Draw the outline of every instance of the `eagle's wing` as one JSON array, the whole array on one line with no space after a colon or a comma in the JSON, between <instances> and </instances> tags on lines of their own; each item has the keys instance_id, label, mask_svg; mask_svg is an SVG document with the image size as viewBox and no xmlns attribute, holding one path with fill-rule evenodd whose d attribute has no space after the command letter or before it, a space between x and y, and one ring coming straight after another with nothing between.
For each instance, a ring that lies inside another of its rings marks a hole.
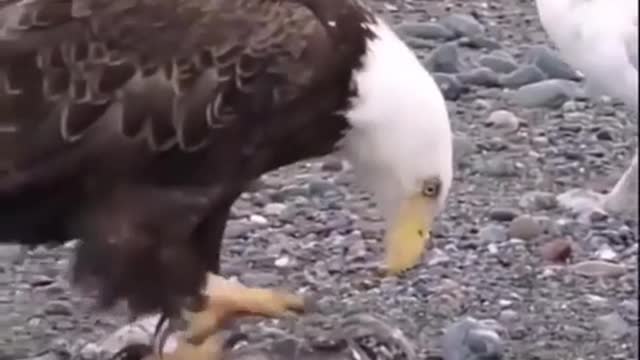
<instances>
[{"instance_id":1,"label":"eagle's wing","mask_svg":"<svg viewBox=\"0 0 640 360\"><path fill-rule=\"evenodd\" d=\"M320 71L318 52L328 45L326 33L311 11L295 1L226 0L0 0L0 172L31 168L46 158L49 165L55 162L51 160L115 132L121 137L145 141L152 150L160 151L177 147L185 152L205 146L214 129L231 125L245 114L256 114L280 106L297 97Z\"/></svg>"}]
</instances>

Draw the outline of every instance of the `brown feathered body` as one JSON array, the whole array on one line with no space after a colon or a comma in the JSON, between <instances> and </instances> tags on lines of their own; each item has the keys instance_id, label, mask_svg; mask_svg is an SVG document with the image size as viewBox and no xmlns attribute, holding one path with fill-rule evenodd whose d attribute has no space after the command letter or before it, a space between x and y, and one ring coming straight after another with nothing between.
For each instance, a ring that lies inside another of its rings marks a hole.
<instances>
[{"instance_id":1,"label":"brown feathered body","mask_svg":"<svg viewBox=\"0 0 640 360\"><path fill-rule=\"evenodd\" d=\"M366 28L361 25L372 15L358 3L350 0L2 0L0 10L0 240L34 244L81 238L74 265L75 281L93 283L100 292L103 306L124 299L135 314L156 311L174 312L199 293L207 271L218 272L221 241L231 205L253 179L270 170L306 158L331 153L349 125L339 112L347 107L355 90L350 86L351 76L365 50Z\"/></svg>"}]
</instances>

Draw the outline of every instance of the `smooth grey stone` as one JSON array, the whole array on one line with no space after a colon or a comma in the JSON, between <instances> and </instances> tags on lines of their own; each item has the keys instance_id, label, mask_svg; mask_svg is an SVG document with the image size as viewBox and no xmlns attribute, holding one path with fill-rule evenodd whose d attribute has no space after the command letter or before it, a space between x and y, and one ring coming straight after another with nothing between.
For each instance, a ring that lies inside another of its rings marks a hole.
<instances>
[{"instance_id":1,"label":"smooth grey stone","mask_svg":"<svg viewBox=\"0 0 640 360\"><path fill-rule=\"evenodd\" d=\"M458 75L458 79L464 83L470 85L474 85L488 87L493 87L499 85L498 74L491 69L486 67L479 67L481 68L476 68Z\"/></svg>"},{"instance_id":2,"label":"smooth grey stone","mask_svg":"<svg viewBox=\"0 0 640 360\"><path fill-rule=\"evenodd\" d=\"M482 34L472 35L467 37L461 38L458 43L462 46L477 49L486 49L495 50L501 48L501 44L498 42Z\"/></svg>"},{"instance_id":3,"label":"smooth grey stone","mask_svg":"<svg viewBox=\"0 0 640 360\"><path fill-rule=\"evenodd\" d=\"M492 326L486 322L478 321L472 318L466 318L446 328L442 341L443 357L444 360L499 360L503 358L504 354L504 344L502 339L495 329L501 327L497 325Z\"/></svg>"},{"instance_id":4,"label":"smooth grey stone","mask_svg":"<svg viewBox=\"0 0 640 360\"><path fill-rule=\"evenodd\" d=\"M437 23L421 22L423 23L415 22L403 23L396 27L396 31L401 34L419 39L434 40L449 40L454 38L457 36L453 31L442 25Z\"/></svg>"},{"instance_id":5,"label":"smooth grey stone","mask_svg":"<svg viewBox=\"0 0 640 360\"><path fill-rule=\"evenodd\" d=\"M511 112L507 110L496 110L489 115L485 121L485 125L490 128L503 134L515 132L519 129L521 121L516 115Z\"/></svg>"},{"instance_id":6,"label":"smooth grey stone","mask_svg":"<svg viewBox=\"0 0 640 360\"><path fill-rule=\"evenodd\" d=\"M507 229L503 226L495 224L489 224L484 227L478 232L478 236L479 240L483 243L493 243L504 242L508 240Z\"/></svg>"},{"instance_id":7,"label":"smooth grey stone","mask_svg":"<svg viewBox=\"0 0 640 360\"><path fill-rule=\"evenodd\" d=\"M481 57L478 61L479 64L494 71L495 72L501 74L508 74L516 70L518 67L517 63L511 59L506 58L498 55L489 54Z\"/></svg>"},{"instance_id":8,"label":"smooth grey stone","mask_svg":"<svg viewBox=\"0 0 640 360\"><path fill-rule=\"evenodd\" d=\"M433 72L446 73L456 73L460 72L461 65L459 60L458 49L457 45L454 43L446 43L436 48L431 54L425 63L426 68Z\"/></svg>"},{"instance_id":9,"label":"smooth grey stone","mask_svg":"<svg viewBox=\"0 0 640 360\"><path fill-rule=\"evenodd\" d=\"M488 216L491 220L498 221L511 221L521 214L519 212L517 209L504 207L497 207L490 209Z\"/></svg>"},{"instance_id":10,"label":"smooth grey stone","mask_svg":"<svg viewBox=\"0 0 640 360\"><path fill-rule=\"evenodd\" d=\"M453 101L457 100L464 93L468 92L468 88L463 84L454 76L450 74L438 73L434 73L432 76L438 85L441 92L446 100Z\"/></svg>"},{"instance_id":11,"label":"smooth grey stone","mask_svg":"<svg viewBox=\"0 0 640 360\"><path fill-rule=\"evenodd\" d=\"M566 101L580 97L583 93L578 83L569 80L551 79L528 85L522 87L511 94L511 100L517 105L525 107L536 107L559 108Z\"/></svg>"},{"instance_id":12,"label":"smooth grey stone","mask_svg":"<svg viewBox=\"0 0 640 360\"><path fill-rule=\"evenodd\" d=\"M485 29L483 25L479 23L476 19L469 15L463 14L452 14L441 19L439 23L452 31L457 35L461 37L464 36L471 37L485 32Z\"/></svg>"},{"instance_id":13,"label":"smooth grey stone","mask_svg":"<svg viewBox=\"0 0 640 360\"><path fill-rule=\"evenodd\" d=\"M528 215L520 215L511 222L509 226L509 237L514 238L525 240L529 240L534 238L538 236L543 233L543 228L539 222L534 218Z\"/></svg>"},{"instance_id":14,"label":"smooth grey stone","mask_svg":"<svg viewBox=\"0 0 640 360\"><path fill-rule=\"evenodd\" d=\"M508 74L504 74L500 76L499 80L501 85L508 88L517 88L542 81L546 79L546 75L540 70L536 67L532 65L525 65L515 70Z\"/></svg>"},{"instance_id":15,"label":"smooth grey stone","mask_svg":"<svg viewBox=\"0 0 640 360\"><path fill-rule=\"evenodd\" d=\"M548 192L536 191L532 191L524 194L521 198L519 202L520 207L534 211L545 210L549 210L554 209L558 207L558 201L556 195Z\"/></svg>"},{"instance_id":16,"label":"smooth grey stone","mask_svg":"<svg viewBox=\"0 0 640 360\"><path fill-rule=\"evenodd\" d=\"M577 81L581 80L581 78L573 68L561 58L560 54L546 46L534 46L529 49L525 55L525 61L535 66L548 76L549 78L570 80Z\"/></svg>"},{"instance_id":17,"label":"smooth grey stone","mask_svg":"<svg viewBox=\"0 0 640 360\"><path fill-rule=\"evenodd\" d=\"M405 39L404 40L409 47L415 50L430 49L431 49L435 47L434 43L428 40L413 37L409 37Z\"/></svg>"},{"instance_id":18,"label":"smooth grey stone","mask_svg":"<svg viewBox=\"0 0 640 360\"><path fill-rule=\"evenodd\" d=\"M630 333L630 325L616 312L614 312L609 314L597 317L595 323L598 328L600 332L605 338L614 340L621 338L626 335Z\"/></svg>"}]
</instances>

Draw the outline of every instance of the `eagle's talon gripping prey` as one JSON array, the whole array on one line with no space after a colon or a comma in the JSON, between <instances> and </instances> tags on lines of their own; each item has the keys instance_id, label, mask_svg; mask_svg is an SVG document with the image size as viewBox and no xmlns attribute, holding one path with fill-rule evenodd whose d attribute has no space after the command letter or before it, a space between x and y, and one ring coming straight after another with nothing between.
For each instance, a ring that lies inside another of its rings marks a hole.
<instances>
[{"instance_id":1,"label":"eagle's talon gripping prey","mask_svg":"<svg viewBox=\"0 0 640 360\"><path fill-rule=\"evenodd\" d=\"M159 354L155 355L158 359L179 360L216 360L221 356L224 341L216 333L229 321L236 317L246 316L283 317L290 314L304 311L304 299L300 296L284 292L267 289L249 287L213 274L208 274L207 285L205 291L207 297L205 308L199 312L192 312L184 311L182 316L187 322L187 329L178 341L176 349L168 354Z\"/></svg>"}]
</instances>

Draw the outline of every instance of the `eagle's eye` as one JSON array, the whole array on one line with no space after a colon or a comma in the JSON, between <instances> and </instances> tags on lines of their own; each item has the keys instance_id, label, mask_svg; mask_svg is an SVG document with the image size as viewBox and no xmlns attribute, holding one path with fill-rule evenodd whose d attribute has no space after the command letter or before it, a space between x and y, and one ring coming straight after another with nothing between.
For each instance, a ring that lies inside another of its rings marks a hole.
<instances>
[{"instance_id":1,"label":"eagle's eye","mask_svg":"<svg viewBox=\"0 0 640 360\"><path fill-rule=\"evenodd\" d=\"M421 192L423 196L433 198L438 196L440 191L441 183L439 179L435 178L431 179L430 179L423 181Z\"/></svg>"}]
</instances>

